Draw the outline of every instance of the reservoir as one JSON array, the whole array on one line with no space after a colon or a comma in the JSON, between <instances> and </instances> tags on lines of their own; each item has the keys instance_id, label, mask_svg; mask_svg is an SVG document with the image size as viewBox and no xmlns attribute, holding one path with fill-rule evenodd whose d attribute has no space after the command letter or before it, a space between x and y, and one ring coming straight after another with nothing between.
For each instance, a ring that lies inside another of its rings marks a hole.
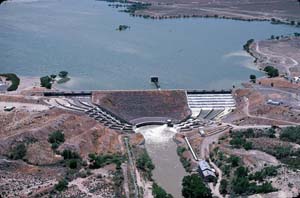
<instances>
[{"instance_id":1,"label":"reservoir","mask_svg":"<svg viewBox=\"0 0 300 198\"><path fill-rule=\"evenodd\" d=\"M251 38L258 40L270 38L271 35L286 35L296 32L298 28L285 25L272 25L268 22L251 22L217 19L203 19L197 18L157 20L130 17L127 13L120 12L115 8L109 7L108 3L92 0L77 1L73 0L11 0L0 5L0 73L12 72L22 76L39 77L52 74L64 70L68 71L72 79L63 87L76 90L87 89L148 89L155 88L149 82L150 76L155 75L160 77L160 84L162 88L216 89L229 88L243 81L247 81L250 74L262 75L253 64L253 59L242 50L242 46ZM115 30L120 25L127 25L131 28L124 31Z\"/></svg>"}]
</instances>

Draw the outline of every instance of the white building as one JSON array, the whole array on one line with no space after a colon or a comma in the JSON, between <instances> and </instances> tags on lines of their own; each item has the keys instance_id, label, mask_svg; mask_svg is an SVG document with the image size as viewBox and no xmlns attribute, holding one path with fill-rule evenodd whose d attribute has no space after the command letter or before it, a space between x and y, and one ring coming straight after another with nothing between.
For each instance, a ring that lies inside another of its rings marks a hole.
<instances>
[{"instance_id":1,"label":"white building","mask_svg":"<svg viewBox=\"0 0 300 198\"><path fill-rule=\"evenodd\" d=\"M215 172L205 160L201 160L198 162L199 170L200 174L201 174L205 181L213 181L216 177Z\"/></svg>"}]
</instances>

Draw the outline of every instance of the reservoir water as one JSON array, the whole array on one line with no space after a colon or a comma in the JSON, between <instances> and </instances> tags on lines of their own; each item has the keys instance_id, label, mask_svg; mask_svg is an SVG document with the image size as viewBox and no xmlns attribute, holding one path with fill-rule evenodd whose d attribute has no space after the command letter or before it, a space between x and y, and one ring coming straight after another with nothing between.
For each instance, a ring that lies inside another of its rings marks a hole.
<instances>
[{"instance_id":1,"label":"reservoir water","mask_svg":"<svg viewBox=\"0 0 300 198\"><path fill-rule=\"evenodd\" d=\"M23 76L31 76L38 77L66 70L70 73L72 80L64 85L67 88L79 90L84 89L146 89L153 88L149 82L149 76L154 75L159 76L162 88L202 88L206 89L217 88L229 88L233 85L249 79L250 74L262 75L254 67L252 58L242 51L243 44L250 38L259 39L265 39L273 35L286 35L298 30L294 27L283 25L272 25L267 22L249 22L215 19L201 19L197 18L183 19L154 20L130 17L127 13L123 13L114 8L109 7L106 3L93 0L76 1L72 0L11 0L0 5L0 72L13 72ZM117 27L122 24L132 27L125 31L116 31Z\"/></svg>"},{"instance_id":2,"label":"reservoir water","mask_svg":"<svg viewBox=\"0 0 300 198\"><path fill-rule=\"evenodd\" d=\"M177 146L173 139L176 132L175 128L170 128L165 125L159 126L149 126L141 127L136 130L144 135L146 148L156 168L153 171L153 176L154 180L168 192L172 194L174 198L182 198L181 193L182 186L181 185L183 177L187 174L184 169L182 165L176 152Z\"/></svg>"}]
</instances>

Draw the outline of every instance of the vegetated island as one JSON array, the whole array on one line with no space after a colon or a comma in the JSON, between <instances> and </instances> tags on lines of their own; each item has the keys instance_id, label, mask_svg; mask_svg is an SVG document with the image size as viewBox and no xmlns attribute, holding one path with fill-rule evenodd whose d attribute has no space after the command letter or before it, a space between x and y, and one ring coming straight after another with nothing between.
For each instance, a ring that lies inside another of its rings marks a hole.
<instances>
[{"instance_id":1,"label":"vegetated island","mask_svg":"<svg viewBox=\"0 0 300 198\"><path fill-rule=\"evenodd\" d=\"M49 76L44 76L40 78L40 83L41 87L46 87L44 88L51 89L52 87L52 85L55 81L58 84L60 84L68 82L70 79L68 75L68 72L66 71L60 71L58 75L54 74L52 74ZM60 79L57 79L58 78Z\"/></svg>"},{"instance_id":2,"label":"vegetated island","mask_svg":"<svg viewBox=\"0 0 300 198\"><path fill-rule=\"evenodd\" d=\"M115 29L118 31L124 31L130 28L130 26L126 25L119 25L118 28Z\"/></svg>"}]
</instances>

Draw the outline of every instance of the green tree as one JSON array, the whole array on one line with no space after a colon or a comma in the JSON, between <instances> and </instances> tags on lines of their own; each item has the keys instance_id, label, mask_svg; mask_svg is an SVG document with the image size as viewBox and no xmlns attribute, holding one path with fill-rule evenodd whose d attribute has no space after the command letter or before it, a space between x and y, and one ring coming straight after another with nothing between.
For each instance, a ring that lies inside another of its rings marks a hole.
<instances>
[{"instance_id":1,"label":"green tree","mask_svg":"<svg viewBox=\"0 0 300 198\"><path fill-rule=\"evenodd\" d=\"M240 162L240 158L237 156L232 155L232 157L231 155L228 159L228 163L229 161L233 167L237 167L238 166Z\"/></svg>"},{"instance_id":2,"label":"green tree","mask_svg":"<svg viewBox=\"0 0 300 198\"><path fill-rule=\"evenodd\" d=\"M252 74L250 76L250 81L254 83L256 83L256 76Z\"/></svg>"},{"instance_id":3,"label":"green tree","mask_svg":"<svg viewBox=\"0 0 300 198\"><path fill-rule=\"evenodd\" d=\"M51 89L52 85L52 78L48 76L45 76L40 78L40 83L41 87L44 87L48 89Z\"/></svg>"},{"instance_id":4,"label":"green tree","mask_svg":"<svg viewBox=\"0 0 300 198\"><path fill-rule=\"evenodd\" d=\"M77 167L77 160L75 159L71 159L69 162L69 167L72 169L76 169Z\"/></svg>"},{"instance_id":5,"label":"green tree","mask_svg":"<svg viewBox=\"0 0 300 198\"><path fill-rule=\"evenodd\" d=\"M228 182L226 179L222 179L220 183L220 193L223 194L227 194L227 190Z\"/></svg>"},{"instance_id":6,"label":"green tree","mask_svg":"<svg viewBox=\"0 0 300 198\"><path fill-rule=\"evenodd\" d=\"M271 66L268 66L264 68L264 70L267 74L268 76L272 78L272 77L276 77L279 76L279 72L278 69L275 68Z\"/></svg>"},{"instance_id":7,"label":"green tree","mask_svg":"<svg viewBox=\"0 0 300 198\"><path fill-rule=\"evenodd\" d=\"M193 175L186 176L183 178L182 185L183 186L182 191L182 195L186 198L211 198L212 196L211 190L208 188L206 186L201 177L197 174L191 174Z\"/></svg>"}]
</instances>

